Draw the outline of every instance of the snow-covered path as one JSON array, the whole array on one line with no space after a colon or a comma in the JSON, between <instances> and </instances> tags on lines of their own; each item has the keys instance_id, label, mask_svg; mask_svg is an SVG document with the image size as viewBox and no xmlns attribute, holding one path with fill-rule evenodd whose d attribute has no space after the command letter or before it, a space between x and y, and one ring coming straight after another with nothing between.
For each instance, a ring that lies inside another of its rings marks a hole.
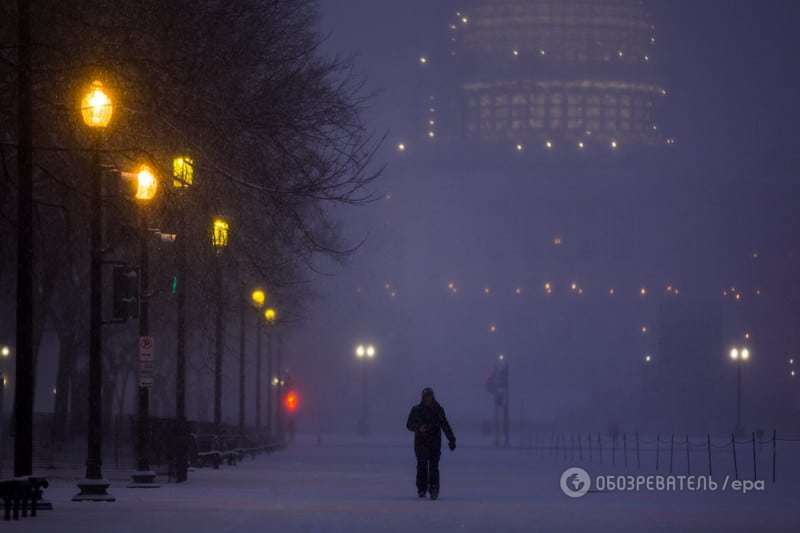
<instances>
[{"instance_id":1,"label":"snow-covered path","mask_svg":"<svg viewBox=\"0 0 800 533\"><path fill-rule=\"evenodd\" d=\"M58 479L47 493L56 510L0 528L4 530L44 533L136 533L321 532L328 533L445 531L483 532L658 532L781 532L800 531L799 485L794 480L767 486L766 492L745 494L653 493L591 493L577 500L566 497L559 488L559 477L570 462L524 451L463 446L454 452L444 451L442 462L442 493L439 501L419 500L415 494L413 453L409 446L326 441L322 446L302 442L289 450L216 471L197 470L186 485L166 484L155 490L126 489L123 482L115 482L112 490L118 502L107 504L72 503L73 483Z\"/></svg>"}]
</instances>

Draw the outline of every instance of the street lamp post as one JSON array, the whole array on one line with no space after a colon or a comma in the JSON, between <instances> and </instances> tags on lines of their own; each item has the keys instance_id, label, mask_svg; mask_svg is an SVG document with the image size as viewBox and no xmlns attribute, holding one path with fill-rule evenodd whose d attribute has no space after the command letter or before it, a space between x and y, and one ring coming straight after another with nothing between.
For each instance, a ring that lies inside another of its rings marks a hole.
<instances>
[{"instance_id":1,"label":"street lamp post","mask_svg":"<svg viewBox=\"0 0 800 533\"><path fill-rule=\"evenodd\" d=\"M5 415L5 410L4 406L5 398L5 376L2 370L0 370L0 462L2 462L4 458L4 448L6 436Z\"/></svg>"},{"instance_id":2,"label":"street lamp post","mask_svg":"<svg viewBox=\"0 0 800 533\"><path fill-rule=\"evenodd\" d=\"M741 413L742 411L742 366L750 360L751 353L747 347L733 347L729 354L731 359L736 366L737 372L736 414L736 425L735 432L740 434L743 430Z\"/></svg>"},{"instance_id":3,"label":"street lamp post","mask_svg":"<svg viewBox=\"0 0 800 533\"><path fill-rule=\"evenodd\" d=\"M6 454L7 436L9 425L6 422L4 403L5 403L5 391L7 384L7 379L1 369L0 371L0 465L4 462Z\"/></svg>"},{"instance_id":4,"label":"street lamp post","mask_svg":"<svg viewBox=\"0 0 800 533\"><path fill-rule=\"evenodd\" d=\"M251 294L251 300L252 304L256 310L256 358L255 401L255 422L256 434L260 439L261 423L261 376L262 372L261 341L262 336L261 331L261 315L260 311L266 300L266 293L261 289L254 289Z\"/></svg>"},{"instance_id":5,"label":"street lamp post","mask_svg":"<svg viewBox=\"0 0 800 533\"><path fill-rule=\"evenodd\" d=\"M176 297L177 326L176 339L176 432L175 469L177 482L185 482L188 477L188 426L186 416L186 292L188 280L188 272L186 254L187 231L186 227L185 198L181 191L193 185L194 161L184 155L173 159L173 186L178 194L177 216L176 255L177 282L175 287Z\"/></svg>"},{"instance_id":6,"label":"street lamp post","mask_svg":"<svg viewBox=\"0 0 800 533\"><path fill-rule=\"evenodd\" d=\"M240 443L243 447L243 442L245 430L245 377L246 355L246 315L247 307L245 302L241 301L239 306L240 310L240 347L239 370L239 435Z\"/></svg>"},{"instance_id":7,"label":"street lamp post","mask_svg":"<svg viewBox=\"0 0 800 533\"><path fill-rule=\"evenodd\" d=\"M266 410L267 414L266 427L266 432L270 439L272 435L273 403L273 392L272 390L275 385L273 382L273 357L272 342L273 330L277 317L277 311L273 308L267 308L264 312L264 317L268 325L267 336L268 347L267 352L267 373L269 381Z\"/></svg>"},{"instance_id":8,"label":"street lamp post","mask_svg":"<svg viewBox=\"0 0 800 533\"><path fill-rule=\"evenodd\" d=\"M221 259L223 250L227 247L229 235L229 223L218 216L213 222L212 237L212 244L216 252L215 262L216 298L215 335L214 396L214 424L218 432L221 428L222 420L222 372L224 337L225 333L223 315L224 311L223 288L223 281Z\"/></svg>"},{"instance_id":9,"label":"street lamp post","mask_svg":"<svg viewBox=\"0 0 800 533\"><path fill-rule=\"evenodd\" d=\"M110 122L113 111L112 103L101 82L95 81L81 102L81 112L84 123L94 132L94 146L91 169L92 173L90 199L90 320L89 365L88 419L86 477L77 484L81 492L74 497L72 501L115 501L114 497L108 494L107 490L110 485L102 476L102 364L102 191L103 187L99 156L99 148L103 132Z\"/></svg>"},{"instance_id":10,"label":"street lamp post","mask_svg":"<svg viewBox=\"0 0 800 533\"><path fill-rule=\"evenodd\" d=\"M15 370L14 433L14 476L31 475L33 466L33 416L35 388L34 317L34 248L33 157L33 86L31 12L31 2L17 1L17 79L18 131L17 156L18 174L16 231L17 237L16 292L16 346L17 362Z\"/></svg>"},{"instance_id":11,"label":"street lamp post","mask_svg":"<svg viewBox=\"0 0 800 533\"><path fill-rule=\"evenodd\" d=\"M282 338L279 334L278 339L278 347L276 357L277 388L276 399L275 433L279 443L283 444L284 433L283 428L283 399L284 383L285 385L282 363Z\"/></svg>"},{"instance_id":12,"label":"street lamp post","mask_svg":"<svg viewBox=\"0 0 800 533\"><path fill-rule=\"evenodd\" d=\"M156 488L160 486L155 483L156 474L151 470L149 462L149 433L150 429L149 408L153 374L152 347L149 324L149 259L147 205L154 197L157 189L157 180L147 166L142 166L136 175L136 191L135 196L139 210L139 242L140 248L139 301L140 305L139 316L139 340L140 344L138 386L137 394L138 406L136 449L137 454L136 469L132 474L128 488ZM142 349L143 344L148 347L147 353Z\"/></svg>"},{"instance_id":13,"label":"street lamp post","mask_svg":"<svg viewBox=\"0 0 800 533\"><path fill-rule=\"evenodd\" d=\"M370 432L369 421L369 397L368 374L367 361L374 359L376 352L374 345L370 344L365 345L360 344L355 348L355 353L358 360L362 361L361 376L362 402L361 415L358 428L361 435L366 436Z\"/></svg>"}]
</instances>

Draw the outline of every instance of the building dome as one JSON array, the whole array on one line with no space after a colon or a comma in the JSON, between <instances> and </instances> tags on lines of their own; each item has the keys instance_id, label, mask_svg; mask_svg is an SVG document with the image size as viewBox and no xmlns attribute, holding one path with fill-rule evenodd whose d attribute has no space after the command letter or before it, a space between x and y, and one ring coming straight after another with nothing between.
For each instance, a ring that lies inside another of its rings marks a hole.
<instances>
[{"instance_id":1,"label":"building dome","mask_svg":"<svg viewBox=\"0 0 800 533\"><path fill-rule=\"evenodd\" d=\"M474 0L464 10L456 12L449 23L450 53L456 63L462 98L462 130L467 139L490 143L514 143L521 147L533 144L550 150L567 146L580 150L599 147L614 149L632 145L649 145L673 142L661 134L657 121L657 110L666 93L656 77L656 32L641 0Z\"/></svg>"}]
</instances>

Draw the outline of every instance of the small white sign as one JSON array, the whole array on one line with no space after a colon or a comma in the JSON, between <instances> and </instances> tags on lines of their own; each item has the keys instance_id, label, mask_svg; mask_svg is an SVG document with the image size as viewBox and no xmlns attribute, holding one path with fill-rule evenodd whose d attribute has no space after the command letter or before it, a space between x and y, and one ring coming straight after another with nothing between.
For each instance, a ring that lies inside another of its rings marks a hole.
<instances>
[{"instance_id":1,"label":"small white sign","mask_svg":"<svg viewBox=\"0 0 800 533\"><path fill-rule=\"evenodd\" d=\"M139 361L153 361L154 345L154 341L153 337L149 336L139 337Z\"/></svg>"},{"instance_id":2,"label":"small white sign","mask_svg":"<svg viewBox=\"0 0 800 533\"><path fill-rule=\"evenodd\" d=\"M152 361L143 361L139 361L138 375L139 387L151 387L154 382L154 365Z\"/></svg>"}]
</instances>

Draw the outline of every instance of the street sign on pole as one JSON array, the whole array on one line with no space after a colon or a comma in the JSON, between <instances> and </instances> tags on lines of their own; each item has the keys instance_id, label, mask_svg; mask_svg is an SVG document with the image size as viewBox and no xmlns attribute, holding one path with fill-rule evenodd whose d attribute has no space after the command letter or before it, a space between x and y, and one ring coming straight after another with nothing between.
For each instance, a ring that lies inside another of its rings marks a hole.
<instances>
[{"instance_id":1,"label":"street sign on pole","mask_svg":"<svg viewBox=\"0 0 800 533\"><path fill-rule=\"evenodd\" d=\"M139 387L152 387L154 382L154 339L150 336L144 336L139 338L138 376Z\"/></svg>"}]
</instances>

